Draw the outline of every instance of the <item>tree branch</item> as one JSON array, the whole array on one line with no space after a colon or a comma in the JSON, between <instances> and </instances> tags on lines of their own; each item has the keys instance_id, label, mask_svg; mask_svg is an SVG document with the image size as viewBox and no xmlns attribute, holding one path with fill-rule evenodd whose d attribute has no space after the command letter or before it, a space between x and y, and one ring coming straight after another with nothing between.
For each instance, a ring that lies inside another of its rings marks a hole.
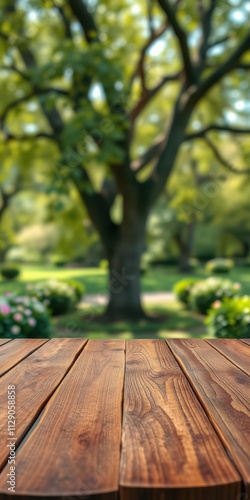
<instances>
[{"instance_id":1,"label":"tree branch","mask_svg":"<svg viewBox=\"0 0 250 500\"><path fill-rule=\"evenodd\" d=\"M9 112L12 109L16 107L30 99L34 97L40 96L47 93L54 92L60 95L69 96L68 92L61 89L55 88L48 88L44 89L34 88L32 92L14 101L7 106L4 111L0 115L0 128L2 128L5 120Z\"/></svg>"},{"instance_id":2,"label":"tree branch","mask_svg":"<svg viewBox=\"0 0 250 500\"><path fill-rule=\"evenodd\" d=\"M6 132L4 132L4 137L7 142L10 141L15 140L20 141L31 140L36 139L43 138L55 141L56 142L58 142L56 136L51 134L48 134L44 132L40 132L36 134L31 135L27 135L17 136L13 134Z\"/></svg>"},{"instance_id":3,"label":"tree branch","mask_svg":"<svg viewBox=\"0 0 250 500\"><path fill-rule=\"evenodd\" d=\"M194 105L215 85L225 76L231 71L236 68L240 58L246 51L250 49L250 35L249 32L246 36L238 46L231 54L226 61L219 66L214 72L199 84L197 90L194 91L190 97L190 104Z\"/></svg>"},{"instance_id":4,"label":"tree branch","mask_svg":"<svg viewBox=\"0 0 250 500\"><path fill-rule=\"evenodd\" d=\"M136 171L136 173L140 171L154 159L159 155L162 150L163 147L166 139L165 134L160 134L156 139L152 147L147 150L141 157L135 160L131 163L131 169Z\"/></svg>"},{"instance_id":5,"label":"tree branch","mask_svg":"<svg viewBox=\"0 0 250 500\"><path fill-rule=\"evenodd\" d=\"M203 36L199 49L199 61L198 65L199 69L199 74L201 74L205 66L206 58L207 51L209 46L208 43L209 38L211 30L213 14L216 6L217 0L210 0L210 4L208 8L206 10L202 9L203 11L201 19L201 24L202 28Z\"/></svg>"},{"instance_id":6,"label":"tree branch","mask_svg":"<svg viewBox=\"0 0 250 500\"><path fill-rule=\"evenodd\" d=\"M117 236L120 227L112 221L110 215L110 202L109 198L105 196L105 194L101 192L99 193L94 191L91 181L85 169L78 166L76 176L72 175L72 180L85 205L91 220L94 224L99 233L108 257L112 255Z\"/></svg>"},{"instance_id":7,"label":"tree branch","mask_svg":"<svg viewBox=\"0 0 250 500\"><path fill-rule=\"evenodd\" d=\"M206 136L204 138L207 144L212 151L217 160L225 167L233 173L238 174L250 174L250 168L242 169L241 170L234 167L228 160L224 158L213 142Z\"/></svg>"},{"instance_id":8,"label":"tree branch","mask_svg":"<svg viewBox=\"0 0 250 500\"><path fill-rule=\"evenodd\" d=\"M197 81L197 77L190 55L187 41L187 37L185 32L179 23L173 8L169 1L170 0L157 0L162 9L166 14L170 24L171 25L179 43L180 48L186 77L186 82L188 86Z\"/></svg>"},{"instance_id":9,"label":"tree branch","mask_svg":"<svg viewBox=\"0 0 250 500\"><path fill-rule=\"evenodd\" d=\"M165 32L168 27L168 23L166 21L158 30L154 31L151 32L151 35L145 44L142 48L140 54L140 56L134 71L130 79L130 87L131 87L137 75L140 75L142 84L145 89L145 85L144 62L146 54L146 53L151 44L159 38Z\"/></svg>"},{"instance_id":10,"label":"tree branch","mask_svg":"<svg viewBox=\"0 0 250 500\"><path fill-rule=\"evenodd\" d=\"M223 37L214 41L215 42L208 43L207 47L207 51L208 50L220 44L227 42L231 38L227 35Z\"/></svg>"},{"instance_id":11,"label":"tree branch","mask_svg":"<svg viewBox=\"0 0 250 500\"><path fill-rule=\"evenodd\" d=\"M88 43L98 40L98 31L93 17L82 0L69 0L68 3L73 13L78 20L82 28L85 37Z\"/></svg>"},{"instance_id":12,"label":"tree branch","mask_svg":"<svg viewBox=\"0 0 250 500\"><path fill-rule=\"evenodd\" d=\"M18 68L14 65L10 65L12 66L1 66L0 68L0 72L1 70L8 71L12 71L18 74L24 79L28 81L30 80L30 76Z\"/></svg>"},{"instance_id":13,"label":"tree branch","mask_svg":"<svg viewBox=\"0 0 250 500\"><path fill-rule=\"evenodd\" d=\"M67 38L71 40L73 39L71 28L71 24L70 21L66 15L65 12L64 8L62 6L55 4L57 3L53 0L53 4L54 6L58 11L62 20L64 26L66 39Z\"/></svg>"},{"instance_id":14,"label":"tree branch","mask_svg":"<svg viewBox=\"0 0 250 500\"><path fill-rule=\"evenodd\" d=\"M237 69L250 70L250 62L249 64L245 63L240 63L237 65Z\"/></svg>"},{"instance_id":15,"label":"tree branch","mask_svg":"<svg viewBox=\"0 0 250 500\"><path fill-rule=\"evenodd\" d=\"M185 142L191 140L205 137L207 133L214 130L215 131L228 132L236 134L246 134L250 133L250 127L248 128L242 128L232 127L227 125L223 125L211 124L205 128L193 133L187 134L183 137Z\"/></svg>"},{"instance_id":16,"label":"tree branch","mask_svg":"<svg viewBox=\"0 0 250 500\"><path fill-rule=\"evenodd\" d=\"M141 96L139 100L136 104L134 108L130 111L129 116L129 117L133 123L134 122L140 113L157 93L163 88L166 83L176 81L180 78L180 72L170 75L166 75L154 88L150 89L144 89L144 91Z\"/></svg>"}]
</instances>

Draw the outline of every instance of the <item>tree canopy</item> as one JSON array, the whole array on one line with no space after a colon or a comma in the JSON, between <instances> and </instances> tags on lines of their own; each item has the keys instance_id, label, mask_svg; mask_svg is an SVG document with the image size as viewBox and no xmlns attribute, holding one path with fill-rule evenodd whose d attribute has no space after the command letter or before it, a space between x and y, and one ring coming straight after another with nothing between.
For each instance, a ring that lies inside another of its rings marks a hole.
<instances>
[{"instance_id":1,"label":"tree canopy","mask_svg":"<svg viewBox=\"0 0 250 500\"><path fill-rule=\"evenodd\" d=\"M150 210L163 191L182 155L187 154L188 145L202 143L202 147L229 171L248 173L250 169L246 141L249 130L249 104L247 100L250 83L247 77L250 66L250 36L249 32L250 2L238 0L203 0L195 2L188 0L140 0L135 4L129 0L70 0L66 2L59 0L3 0L0 22L0 32L2 64L0 71L3 98L1 108L1 126L5 161L13 168L17 160L25 176L32 177L32 157L41 175L46 177L59 193L67 193L71 184L75 186L102 241L110 264L110 270L122 276L125 267L127 276L138 276L117 296L112 293L110 311L113 307L122 314L133 308L136 316L141 310L139 295L139 262L144 246L145 227ZM235 162L222 145L228 143L230 136L245 154L235 154ZM120 221L114 220L114 207L120 200L122 213Z\"/></svg>"}]
</instances>

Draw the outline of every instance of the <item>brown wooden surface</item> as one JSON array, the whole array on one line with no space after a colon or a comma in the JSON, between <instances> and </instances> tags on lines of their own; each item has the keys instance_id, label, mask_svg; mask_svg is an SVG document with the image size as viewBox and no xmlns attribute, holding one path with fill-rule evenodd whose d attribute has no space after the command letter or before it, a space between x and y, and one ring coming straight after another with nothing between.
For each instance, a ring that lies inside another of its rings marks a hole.
<instances>
[{"instance_id":1,"label":"brown wooden surface","mask_svg":"<svg viewBox=\"0 0 250 500\"><path fill-rule=\"evenodd\" d=\"M201 339L170 339L167 342L194 389L210 419L218 433L222 441L225 445L244 480L247 488L249 491L250 477L250 381L248 376L206 342Z\"/></svg>"},{"instance_id":2,"label":"brown wooden surface","mask_svg":"<svg viewBox=\"0 0 250 500\"><path fill-rule=\"evenodd\" d=\"M243 342L248 345L250 346L250 339L241 339L241 342Z\"/></svg>"},{"instance_id":3,"label":"brown wooden surface","mask_svg":"<svg viewBox=\"0 0 250 500\"><path fill-rule=\"evenodd\" d=\"M41 417L21 446L16 458L16 468L18 472L16 491L21 495L29 494L40 495L46 491L47 495L84 495L119 491L119 466L121 431L123 383L124 375L125 347L124 341L115 340L113 341L97 340L89 342L46 406ZM2 471L0 483L0 491L6 493L6 468Z\"/></svg>"},{"instance_id":4,"label":"brown wooden surface","mask_svg":"<svg viewBox=\"0 0 250 500\"><path fill-rule=\"evenodd\" d=\"M240 478L230 461L219 439L196 397L189 383L179 367L164 340L127 341L123 418L123 425L120 482L121 488L121 498L125 500L141 498L145 498L145 491L140 492L137 488L166 488L163 498L183 499L183 487L188 493L187 499L199 498L198 489L205 486L214 486L212 494L214 499L233 500L240 491Z\"/></svg>"},{"instance_id":5,"label":"brown wooden surface","mask_svg":"<svg viewBox=\"0 0 250 500\"><path fill-rule=\"evenodd\" d=\"M120 496L120 500L195 500L212 500L216 499L225 500L249 500L247 496L241 496L238 485L227 485L212 487L198 488L192 489L180 488L177 492L176 488L172 489L148 488L140 489L142 488L122 488ZM93 500L91 496L89 500Z\"/></svg>"},{"instance_id":6,"label":"brown wooden surface","mask_svg":"<svg viewBox=\"0 0 250 500\"><path fill-rule=\"evenodd\" d=\"M0 339L0 346L1 346L9 342L11 342L11 339Z\"/></svg>"},{"instance_id":7,"label":"brown wooden surface","mask_svg":"<svg viewBox=\"0 0 250 500\"><path fill-rule=\"evenodd\" d=\"M215 348L222 354L243 371L248 375L250 375L250 354L249 347L245 344L237 340L229 339L210 339L206 341Z\"/></svg>"},{"instance_id":8,"label":"brown wooden surface","mask_svg":"<svg viewBox=\"0 0 250 500\"><path fill-rule=\"evenodd\" d=\"M80 353L87 341L83 339L57 339L55 338L41 347L29 356L7 373L0 380L0 471L8 458L7 438L6 431L7 427L6 422L7 394L9 385L15 385L16 395L17 422L15 436L17 439L16 446L31 426L51 395L72 365L75 360Z\"/></svg>"},{"instance_id":9,"label":"brown wooden surface","mask_svg":"<svg viewBox=\"0 0 250 500\"><path fill-rule=\"evenodd\" d=\"M41 346L48 340L44 339L15 339L12 341L7 343L0 348L0 377L14 366L20 362Z\"/></svg>"},{"instance_id":10,"label":"brown wooden surface","mask_svg":"<svg viewBox=\"0 0 250 500\"><path fill-rule=\"evenodd\" d=\"M7 385L16 384L16 434L18 438L16 464L17 478L15 500L80 500L233 500L250 500L250 456L249 449L250 417L249 404L250 388L249 377L250 341L185 339L181 340L139 340L129 341L109 340L59 339L36 341L23 339L6 342L0 339L0 353L5 352L5 356L0 356L0 367L7 371L0 380L0 457L3 468L0 474L0 500L10 500L14 496L7 494L7 420ZM123 416L123 438L121 430Z\"/></svg>"}]
</instances>

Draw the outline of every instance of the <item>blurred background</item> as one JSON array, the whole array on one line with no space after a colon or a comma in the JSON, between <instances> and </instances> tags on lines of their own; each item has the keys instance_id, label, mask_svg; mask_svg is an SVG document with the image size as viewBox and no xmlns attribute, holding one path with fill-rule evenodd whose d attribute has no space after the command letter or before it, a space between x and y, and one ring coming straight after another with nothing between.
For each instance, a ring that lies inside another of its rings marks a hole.
<instances>
[{"instance_id":1,"label":"blurred background","mask_svg":"<svg viewBox=\"0 0 250 500\"><path fill-rule=\"evenodd\" d=\"M199 1L93 0L2 0L0 14L1 95L0 170L0 337L45 336L133 337L250 336L250 139L250 39L249 34L250 2L238 0Z\"/></svg>"}]
</instances>

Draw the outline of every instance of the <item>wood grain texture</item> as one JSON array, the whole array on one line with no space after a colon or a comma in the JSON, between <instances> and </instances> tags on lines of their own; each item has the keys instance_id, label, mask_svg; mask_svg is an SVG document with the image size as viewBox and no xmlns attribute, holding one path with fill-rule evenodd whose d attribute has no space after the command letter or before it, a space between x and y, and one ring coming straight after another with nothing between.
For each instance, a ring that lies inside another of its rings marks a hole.
<instances>
[{"instance_id":1,"label":"wood grain texture","mask_svg":"<svg viewBox=\"0 0 250 500\"><path fill-rule=\"evenodd\" d=\"M92 495L88 496L84 495L84 496L80 495L74 496L60 496L60 497L44 495L42 496L28 496L18 495L14 494L14 498L13 495L3 494L0 493L0 500L120 500L118 492L110 492L112 493Z\"/></svg>"},{"instance_id":2,"label":"wood grain texture","mask_svg":"<svg viewBox=\"0 0 250 500\"><path fill-rule=\"evenodd\" d=\"M206 342L201 339L170 339L167 342L193 387L203 406L220 437L226 447L243 478L247 489L249 490L250 478L250 380L248 376Z\"/></svg>"},{"instance_id":3,"label":"wood grain texture","mask_svg":"<svg viewBox=\"0 0 250 500\"><path fill-rule=\"evenodd\" d=\"M9 342L11 342L11 339L2 339L4 338L0 339L0 346L1 346Z\"/></svg>"},{"instance_id":4,"label":"wood grain texture","mask_svg":"<svg viewBox=\"0 0 250 500\"><path fill-rule=\"evenodd\" d=\"M118 491L121 429L125 352L125 341L90 340L87 345L44 409L42 416L24 441L16 457L16 468L18 472L16 488L16 494L23 495L71 496L109 493ZM6 494L6 467L1 474L0 491Z\"/></svg>"},{"instance_id":5,"label":"wood grain texture","mask_svg":"<svg viewBox=\"0 0 250 500\"><path fill-rule=\"evenodd\" d=\"M124 398L120 484L121 500L152 498L183 500L210 498L202 495L205 491L204 487L213 487L213 500L234 500L240 491L240 477L231 463L220 441L187 380L167 346L164 340L135 340L126 342L126 364ZM160 488L157 494L151 488Z\"/></svg>"},{"instance_id":6,"label":"wood grain texture","mask_svg":"<svg viewBox=\"0 0 250 500\"><path fill-rule=\"evenodd\" d=\"M241 339L241 342L243 342L248 345L250 346L250 339Z\"/></svg>"},{"instance_id":7,"label":"wood grain texture","mask_svg":"<svg viewBox=\"0 0 250 500\"><path fill-rule=\"evenodd\" d=\"M243 496L244 494L239 493L239 486L235 484L230 485L214 486L199 488L195 488L195 490L191 490L186 488L180 488L177 493L177 489L143 488L138 488L134 489L128 488L123 488L120 496L120 500L212 500L216 499L225 500L249 500L247 496ZM91 498L88 500L92 500L92 496Z\"/></svg>"},{"instance_id":8,"label":"wood grain texture","mask_svg":"<svg viewBox=\"0 0 250 500\"><path fill-rule=\"evenodd\" d=\"M16 447L27 432L51 395L63 378L83 348L87 341L83 339L58 339L54 338L34 352L2 377L0 381L0 471L8 459L7 436L7 427L6 423L7 413L7 401L8 385L16 385L16 416L17 420L15 436L17 438Z\"/></svg>"},{"instance_id":9,"label":"wood grain texture","mask_svg":"<svg viewBox=\"0 0 250 500\"><path fill-rule=\"evenodd\" d=\"M242 343L237 340L229 339L207 339L207 342L215 348L228 359L234 364L248 375L250 375L250 349L246 344Z\"/></svg>"},{"instance_id":10,"label":"wood grain texture","mask_svg":"<svg viewBox=\"0 0 250 500\"><path fill-rule=\"evenodd\" d=\"M15 339L1 347L0 352L0 377L4 375L8 371L37 349L47 342L47 339Z\"/></svg>"}]
</instances>

